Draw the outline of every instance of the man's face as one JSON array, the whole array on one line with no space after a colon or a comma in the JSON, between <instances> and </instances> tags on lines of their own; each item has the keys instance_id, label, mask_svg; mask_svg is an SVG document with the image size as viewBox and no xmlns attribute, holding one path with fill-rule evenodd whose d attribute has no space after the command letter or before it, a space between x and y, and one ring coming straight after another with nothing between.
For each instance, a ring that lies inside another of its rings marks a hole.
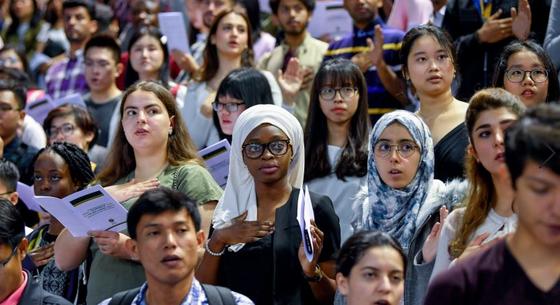
<instances>
[{"instance_id":1,"label":"man's face","mask_svg":"<svg viewBox=\"0 0 560 305\"><path fill-rule=\"evenodd\" d=\"M21 265L26 252L27 244L27 240L23 239L15 250L7 244L0 244L0 303L4 301L9 296L21 285L22 275L22 267Z\"/></svg>"},{"instance_id":2,"label":"man's face","mask_svg":"<svg viewBox=\"0 0 560 305\"><path fill-rule=\"evenodd\" d=\"M311 14L300 0L281 0L278 7L277 16L281 27L287 35L298 35L302 33L306 30Z\"/></svg>"},{"instance_id":3,"label":"man's face","mask_svg":"<svg viewBox=\"0 0 560 305\"><path fill-rule=\"evenodd\" d=\"M0 136L4 141L5 146L15 137L18 127L22 124L25 113L18 103L16 97L12 91L4 90L6 91L0 91Z\"/></svg>"},{"instance_id":4,"label":"man's face","mask_svg":"<svg viewBox=\"0 0 560 305\"><path fill-rule=\"evenodd\" d=\"M377 16L378 10L382 5L382 0L344 0L344 7L349 13L355 23L360 24L366 24L370 22Z\"/></svg>"},{"instance_id":5,"label":"man's face","mask_svg":"<svg viewBox=\"0 0 560 305\"><path fill-rule=\"evenodd\" d=\"M233 8L232 0L203 0L201 7L203 13L203 17L202 15L204 25L208 28L210 28L216 16L222 12L227 10Z\"/></svg>"},{"instance_id":6,"label":"man's face","mask_svg":"<svg viewBox=\"0 0 560 305\"><path fill-rule=\"evenodd\" d=\"M127 245L142 264L145 270L148 281L154 281L166 285L174 285L184 280L193 275L197 262L197 253L204 240L204 234L202 230L196 231L192 220L186 209L182 209L178 212L172 211L167 211L163 213L155 215L147 214L142 216L137 226L137 236L136 240L130 240Z\"/></svg>"},{"instance_id":7,"label":"man's face","mask_svg":"<svg viewBox=\"0 0 560 305\"><path fill-rule=\"evenodd\" d=\"M121 67L120 63L116 62L110 49L98 47L90 47L85 55L85 76L90 90L97 92L104 92L110 89L121 72Z\"/></svg>"},{"instance_id":8,"label":"man's face","mask_svg":"<svg viewBox=\"0 0 560 305\"><path fill-rule=\"evenodd\" d=\"M93 33L94 34L97 30L97 24L91 17L85 7L79 6L78 7L66 8L63 12L64 28L67 39L71 42L78 42L78 43L87 41Z\"/></svg>"},{"instance_id":9,"label":"man's face","mask_svg":"<svg viewBox=\"0 0 560 305\"><path fill-rule=\"evenodd\" d=\"M514 206L516 207L518 216L518 230L516 234L530 239L546 247L560 247L560 176L549 169L546 165L542 166L533 161L527 161L523 173L515 182L515 197ZM558 162L558 158L554 158L551 162Z\"/></svg>"},{"instance_id":10,"label":"man's face","mask_svg":"<svg viewBox=\"0 0 560 305\"><path fill-rule=\"evenodd\" d=\"M152 0L137 0L132 3L131 11L132 17L132 22L136 27L145 26L157 26L157 15L159 12L159 7L157 2Z\"/></svg>"}]
</instances>

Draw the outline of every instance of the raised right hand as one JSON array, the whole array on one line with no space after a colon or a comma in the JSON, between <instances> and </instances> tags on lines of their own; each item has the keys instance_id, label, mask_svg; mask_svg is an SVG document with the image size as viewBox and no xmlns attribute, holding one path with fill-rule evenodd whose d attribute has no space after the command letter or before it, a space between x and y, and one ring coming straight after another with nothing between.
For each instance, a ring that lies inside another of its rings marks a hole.
<instances>
[{"instance_id":1,"label":"raised right hand","mask_svg":"<svg viewBox=\"0 0 560 305\"><path fill-rule=\"evenodd\" d=\"M481 28L477 31L478 33L479 41L482 43L495 43L512 36L513 35L512 26L512 17L498 19L502 12L501 8L498 11L491 16L486 20Z\"/></svg>"},{"instance_id":2,"label":"raised right hand","mask_svg":"<svg viewBox=\"0 0 560 305\"><path fill-rule=\"evenodd\" d=\"M274 230L274 224L269 221L260 222L258 221L245 221L248 213L247 210L240 215L232 220L232 225L225 228L215 230L211 238L215 247L212 248L219 248L220 252L225 246L241 243L247 243L256 241L265 236L272 233Z\"/></svg>"}]
</instances>

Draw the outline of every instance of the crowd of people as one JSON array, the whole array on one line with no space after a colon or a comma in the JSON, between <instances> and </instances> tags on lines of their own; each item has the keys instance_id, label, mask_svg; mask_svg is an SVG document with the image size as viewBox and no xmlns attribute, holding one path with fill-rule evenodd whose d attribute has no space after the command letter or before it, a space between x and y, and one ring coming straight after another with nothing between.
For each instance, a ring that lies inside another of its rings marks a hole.
<instances>
[{"instance_id":1,"label":"crowd of people","mask_svg":"<svg viewBox=\"0 0 560 305\"><path fill-rule=\"evenodd\" d=\"M313 0L0 0L0 305L33 304L68 305L234 305L304 305L560 304L560 115L560 0L340 0L353 27L348 34L313 36L308 27L317 3ZM63 198L99 184L128 213L124 230L92 230L82 237L72 233L70 224L31 204L32 196ZM158 12L179 12L185 19L189 52L169 48L170 40L158 25ZM208 167L200 150L211 148L227 140L227 182L217 181L215 168ZM314 216L301 225L306 203ZM27 184L35 194L23 196Z\"/></svg>"}]
</instances>

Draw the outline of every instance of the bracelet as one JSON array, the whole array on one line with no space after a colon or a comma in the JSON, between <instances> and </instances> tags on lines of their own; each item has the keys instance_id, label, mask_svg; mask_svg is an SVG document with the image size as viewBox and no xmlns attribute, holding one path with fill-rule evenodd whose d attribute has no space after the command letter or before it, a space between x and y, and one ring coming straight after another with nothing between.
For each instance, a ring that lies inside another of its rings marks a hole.
<instances>
[{"instance_id":1,"label":"bracelet","mask_svg":"<svg viewBox=\"0 0 560 305\"><path fill-rule=\"evenodd\" d=\"M323 276L323 274L321 270L319 265L317 264L315 267L315 273L312 277L308 276L304 273L303 274L304 279L309 282L319 282L322 280Z\"/></svg>"},{"instance_id":2,"label":"bracelet","mask_svg":"<svg viewBox=\"0 0 560 305\"><path fill-rule=\"evenodd\" d=\"M206 252L212 256L216 256L217 257L223 255L225 251L225 246L221 251L217 252L213 252L209 247L209 245L210 239L207 239L205 243L205 248Z\"/></svg>"}]
</instances>

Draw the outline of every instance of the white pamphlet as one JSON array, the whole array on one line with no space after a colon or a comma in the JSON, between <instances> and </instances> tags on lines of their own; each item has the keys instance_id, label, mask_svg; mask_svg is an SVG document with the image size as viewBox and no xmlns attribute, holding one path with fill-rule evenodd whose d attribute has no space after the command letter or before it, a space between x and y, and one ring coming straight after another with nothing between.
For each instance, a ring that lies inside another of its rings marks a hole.
<instances>
[{"instance_id":1,"label":"white pamphlet","mask_svg":"<svg viewBox=\"0 0 560 305\"><path fill-rule=\"evenodd\" d=\"M309 23L308 30L313 37L319 37L329 35L331 39L339 39L352 33L352 19L344 7L343 0L325 0L323 1L317 1L313 14L313 19L312 17Z\"/></svg>"},{"instance_id":2,"label":"white pamphlet","mask_svg":"<svg viewBox=\"0 0 560 305\"><path fill-rule=\"evenodd\" d=\"M183 15L179 12L167 12L165 13L159 13L158 15L159 27L162 33L167 39L167 43L168 49L170 53L174 48L184 53L190 53L188 38L186 27Z\"/></svg>"},{"instance_id":3,"label":"white pamphlet","mask_svg":"<svg viewBox=\"0 0 560 305\"><path fill-rule=\"evenodd\" d=\"M199 151L199 155L203 158L210 172L214 179L224 190L227 183L229 172L230 145L226 138L222 140L203 149Z\"/></svg>"},{"instance_id":4,"label":"white pamphlet","mask_svg":"<svg viewBox=\"0 0 560 305\"><path fill-rule=\"evenodd\" d=\"M33 187L20 182L18 182L16 191L17 191L19 197L24 204L31 210L37 212L44 212L40 207L38 202L36 201L34 192Z\"/></svg>"},{"instance_id":5,"label":"white pamphlet","mask_svg":"<svg viewBox=\"0 0 560 305\"><path fill-rule=\"evenodd\" d=\"M36 196L36 200L39 202L40 206L53 216L67 228L74 237L84 237L88 236L87 232L96 230L120 232L126 228L127 210L118 202L107 193L104 188L99 185L96 185L72 194L61 199L48 196Z\"/></svg>"},{"instance_id":6,"label":"white pamphlet","mask_svg":"<svg viewBox=\"0 0 560 305\"><path fill-rule=\"evenodd\" d=\"M313 261L314 251L312 237L310 229L311 224L311 220L314 220L314 213L307 185L304 189L300 190L298 198L297 215L297 219L299 223L303 246L306 257L309 262Z\"/></svg>"},{"instance_id":7,"label":"white pamphlet","mask_svg":"<svg viewBox=\"0 0 560 305\"><path fill-rule=\"evenodd\" d=\"M43 97L32 101L26 105L25 110L26 114L32 117L37 122L42 125L44 120L47 116L50 111L55 108L53 101L49 95L46 95Z\"/></svg>"},{"instance_id":8,"label":"white pamphlet","mask_svg":"<svg viewBox=\"0 0 560 305\"><path fill-rule=\"evenodd\" d=\"M54 107L58 107L66 104L70 104L80 106L86 109L86 105L82 95L81 95L77 93L73 93L55 100L53 101Z\"/></svg>"}]
</instances>

